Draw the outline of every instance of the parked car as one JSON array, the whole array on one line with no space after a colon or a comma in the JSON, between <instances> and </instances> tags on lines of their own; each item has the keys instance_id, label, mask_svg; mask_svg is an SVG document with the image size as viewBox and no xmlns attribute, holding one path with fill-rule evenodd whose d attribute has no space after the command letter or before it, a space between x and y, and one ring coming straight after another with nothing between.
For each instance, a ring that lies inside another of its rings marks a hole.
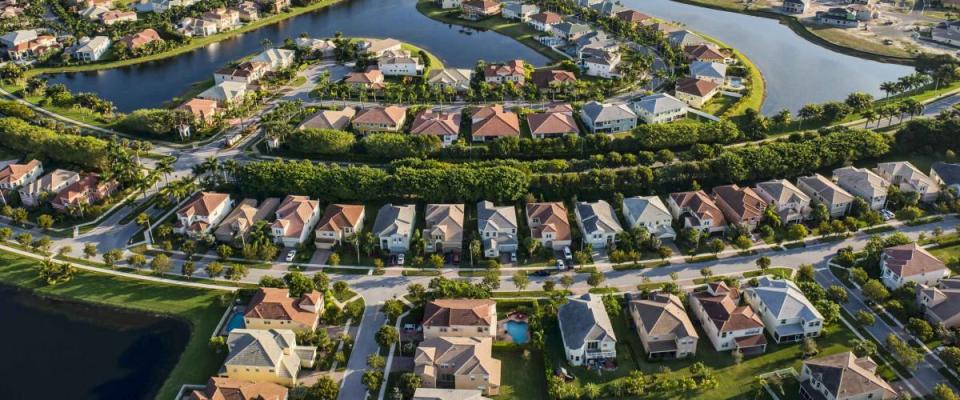
<instances>
[{"instance_id":1,"label":"parked car","mask_svg":"<svg viewBox=\"0 0 960 400\"><path fill-rule=\"evenodd\" d=\"M404 253L403 255L402 253L397 255L397 264L401 266L403 266L405 262Z\"/></svg>"},{"instance_id":2,"label":"parked car","mask_svg":"<svg viewBox=\"0 0 960 400\"><path fill-rule=\"evenodd\" d=\"M572 253L568 245L563 248L563 251L564 259L568 261L572 261L573 259Z\"/></svg>"},{"instance_id":3,"label":"parked car","mask_svg":"<svg viewBox=\"0 0 960 400\"><path fill-rule=\"evenodd\" d=\"M285 256L285 261L288 262L292 262L294 259L297 253L297 251L296 250L292 250L288 252L286 258Z\"/></svg>"},{"instance_id":4,"label":"parked car","mask_svg":"<svg viewBox=\"0 0 960 400\"><path fill-rule=\"evenodd\" d=\"M566 265L563 260L559 259L556 260L556 265L558 270L562 271L566 269Z\"/></svg>"},{"instance_id":5,"label":"parked car","mask_svg":"<svg viewBox=\"0 0 960 400\"><path fill-rule=\"evenodd\" d=\"M517 262L517 256L516 252L512 252L514 253L510 253L510 262L515 263Z\"/></svg>"}]
</instances>

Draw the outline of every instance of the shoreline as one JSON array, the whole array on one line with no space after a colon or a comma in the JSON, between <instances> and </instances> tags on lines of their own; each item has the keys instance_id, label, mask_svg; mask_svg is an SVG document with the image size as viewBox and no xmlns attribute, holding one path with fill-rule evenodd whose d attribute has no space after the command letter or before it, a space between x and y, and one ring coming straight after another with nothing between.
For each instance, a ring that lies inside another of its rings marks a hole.
<instances>
[{"instance_id":1,"label":"shoreline","mask_svg":"<svg viewBox=\"0 0 960 400\"><path fill-rule=\"evenodd\" d=\"M734 52L734 56L749 70L750 74L748 74L749 84L748 88L749 94L737 101L731 109L726 111L724 116L731 118L735 118L743 115L747 108L754 108L758 113L762 114L761 110L767 97L766 80L762 70L757 67L749 57L736 48L731 46L720 40L697 31L693 31L698 35L724 48L730 49ZM759 90L759 100L755 107L751 107L749 103L756 102L754 93Z\"/></svg>"}]
</instances>

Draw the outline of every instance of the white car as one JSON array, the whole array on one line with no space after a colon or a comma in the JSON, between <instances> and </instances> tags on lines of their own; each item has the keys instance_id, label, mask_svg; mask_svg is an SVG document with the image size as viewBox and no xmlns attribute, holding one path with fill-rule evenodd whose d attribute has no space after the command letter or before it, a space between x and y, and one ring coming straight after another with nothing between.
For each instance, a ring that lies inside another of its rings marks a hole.
<instances>
[{"instance_id":1,"label":"white car","mask_svg":"<svg viewBox=\"0 0 960 400\"><path fill-rule=\"evenodd\" d=\"M558 270L562 271L566 269L566 265L563 260L559 259L556 260L556 265Z\"/></svg>"},{"instance_id":2,"label":"white car","mask_svg":"<svg viewBox=\"0 0 960 400\"><path fill-rule=\"evenodd\" d=\"M405 258L403 253L397 255L397 264L401 266L404 265L405 261Z\"/></svg>"},{"instance_id":3,"label":"white car","mask_svg":"<svg viewBox=\"0 0 960 400\"><path fill-rule=\"evenodd\" d=\"M514 253L510 253L510 262L515 263L517 262L517 257L516 252L512 252Z\"/></svg>"},{"instance_id":4,"label":"white car","mask_svg":"<svg viewBox=\"0 0 960 400\"><path fill-rule=\"evenodd\" d=\"M291 250L287 255L285 259L287 263L288 262L292 262L294 259L297 253L296 250Z\"/></svg>"},{"instance_id":5,"label":"white car","mask_svg":"<svg viewBox=\"0 0 960 400\"><path fill-rule=\"evenodd\" d=\"M572 253L569 247L570 246L567 246L563 248L563 252L564 258L565 260L572 261L573 257L572 258Z\"/></svg>"}]
</instances>

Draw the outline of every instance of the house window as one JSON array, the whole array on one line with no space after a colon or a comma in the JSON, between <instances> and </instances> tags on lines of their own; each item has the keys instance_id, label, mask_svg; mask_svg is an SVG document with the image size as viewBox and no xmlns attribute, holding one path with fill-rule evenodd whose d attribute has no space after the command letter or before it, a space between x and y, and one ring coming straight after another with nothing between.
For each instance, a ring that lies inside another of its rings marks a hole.
<instances>
[{"instance_id":1,"label":"house window","mask_svg":"<svg viewBox=\"0 0 960 400\"><path fill-rule=\"evenodd\" d=\"M588 342L587 345L587 349L590 350L598 350L599 348L599 342L594 342L596 341L592 342Z\"/></svg>"}]
</instances>

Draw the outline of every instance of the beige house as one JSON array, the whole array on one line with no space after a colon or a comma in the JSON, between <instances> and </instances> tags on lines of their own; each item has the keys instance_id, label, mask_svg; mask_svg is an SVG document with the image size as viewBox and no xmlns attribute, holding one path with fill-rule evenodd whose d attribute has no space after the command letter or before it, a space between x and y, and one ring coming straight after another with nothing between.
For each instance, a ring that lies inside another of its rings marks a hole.
<instances>
[{"instance_id":1,"label":"beige house","mask_svg":"<svg viewBox=\"0 0 960 400\"><path fill-rule=\"evenodd\" d=\"M915 243L891 247L883 250L880 263L882 281L888 288L897 289L910 281L919 285L935 286L942 280L950 275L950 270L946 267L945 263L926 250Z\"/></svg>"},{"instance_id":2,"label":"beige house","mask_svg":"<svg viewBox=\"0 0 960 400\"><path fill-rule=\"evenodd\" d=\"M805 194L797 187L785 179L774 180L758 183L753 189L765 202L774 206L783 224L799 223L809 216L811 198Z\"/></svg>"},{"instance_id":3,"label":"beige house","mask_svg":"<svg viewBox=\"0 0 960 400\"><path fill-rule=\"evenodd\" d=\"M79 174L75 172L61 169L57 169L31 182L23 184L18 191L21 202L24 206L31 207L35 207L40 206L47 197L51 197L63 189L79 180L80 178Z\"/></svg>"},{"instance_id":4,"label":"beige house","mask_svg":"<svg viewBox=\"0 0 960 400\"><path fill-rule=\"evenodd\" d=\"M829 179L819 174L815 174L807 177L801 177L797 179L797 187L814 201L818 202L826 206L832 217L842 217L848 213L854 199L853 195L848 192Z\"/></svg>"},{"instance_id":5,"label":"beige house","mask_svg":"<svg viewBox=\"0 0 960 400\"><path fill-rule=\"evenodd\" d=\"M486 395L495 396L499 393L501 378L501 361L492 357L492 345L493 339L489 337L436 337L421 342L414 356L414 371L422 380L422 387L428 388L445 387L451 387L455 389L473 389L482 391Z\"/></svg>"},{"instance_id":6,"label":"beige house","mask_svg":"<svg viewBox=\"0 0 960 400\"><path fill-rule=\"evenodd\" d=\"M461 252L463 248L463 232L465 209L464 204L428 204L425 209L425 227L421 236L425 241L425 252Z\"/></svg>"},{"instance_id":7,"label":"beige house","mask_svg":"<svg viewBox=\"0 0 960 400\"><path fill-rule=\"evenodd\" d=\"M690 357L695 356L697 344L699 337L691 321L686 313L681 300L674 295L665 293L654 293L648 298L630 298L628 305L628 310L633 320L645 352L650 359L666 359Z\"/></svg>"},{"instance_id":8,"label":"beige house","mask_svg":"<svg viewBox=\"0 0 960 400\"><path fill-rule=\"evenodd\" d=\"M282 288L259 288L246 310L244 316L245 328L250 329L288 329L298 331L308 330L312 331L317 328L320 315L324 308L324 298L322 293L315 291L305 294L298 298L290 298L288 289Z\"/></svg>"},{"instance_id":9,"label":"beige house","mask_svg":"<svg viewBox=\"0 0 960 400\"><path fill-rule=\"evenodd\" d=\"M287 400L288 396L288 389L275 383L265 382L259 382L219 377L211 377L204 389L192 391L186 400Z\"/></svg>"},{"instance_id":10,"label":"beige house","mask_svg":"<svg viewBox=\"0 0 960 400\"><path fill-rule=\"evenodd\" d=\"M540 242L542 246L556 250L560 250L571 244L572 240L571 230L567 210L562 202L548 202L546 203L528 203L526 206L526 216L531 236L535 239Z\"/></svg>"},{"instance_id":11,"label":"beige house","mask_svg":"<svg viewBox=\"0 0 960 400\"><path fill-rule=\"evenodd\" d=\"M359 233L362 229L365 219L365 207L362 205L330 204L326 209L315 231L315 244L318 249L329 249L336 245L341 243L348 236Z\"/></svg>"},{"instance_id":12,"label":"beige house","mask_svg":"<svg viewBox=\"0 0 960 400\"><path fill-rule=\"evenodd\" d=\"M486 65L483 72L485 82L493 84L498 84L510 82L521 85L525 82L526 76L526 63L522 60L517 59L501 64L492 63Z\"/></svg>"},{"instance_id":13,"label":"beige house","mask_svg":"<svg viewBox=\"0 0 960 400\"><path fill-rule=\"evenodd\" d=\"M407 108L400 106L389 106L385 107L373 107L361 110L356 115L353 120L353 128L359 134L364 135L379 132L400 132L406 121L406 114Z\"/></svg>"},{"instance_id":14,"label":"beige house","mask_svg":"<svg viewBox=\"0 0 960 400\"><path fill-rule=\"evenodd\" d=\"M503 105L499 105L485 106L478 109L471 115L471 137L474 142L484 142L490 139L512 136L513 137L519 137L521 133L519 118L517 114L510 111L504 110Z\"/></svg>"},{"instance_id":15,"label":"beige house","mask_svg":"<svg viewBox=\"0 0 960 400\"><path fill-rule=\"evenodd\" d=\"M43 169L42 163L39 160L33 159L24 164L11 163L0 169L0 189L5 190L13 190L23 185L31 183L41 176Z\"/></svg>"},{"instance_id":16,"label":"beige house","mask_svg":"<svg viewBox=\"0 0 960 400\"><path fill-rule=\"evenodd\" d=\"M460 129L461 117L461 113L451 113L435 112L431 110L424 110L417 114L411 125L410 133L416 135L425 135L438 137L443 147L453 144L458 138Z\"/></svg>"},{"instance_id":17,"label":"beige house","mask_svg":"<svg viewBox=\"0 0 960 400\"><path fill-rule=\"evenodd\" d=\"M863 198L870 206L874 210L882 209L885 205L889 186L889 182L875 173L867 169L849 166L833 170L833 178L839 186L855 196Z\"/></svg>"},{"instance_id":18,"label":"beige house","mask_svg":"<svg viewBox=\"0 0 960 400\"><path fill-rule=\"evenodd\" d=\"M738 289L729 287L724 282L715 282L707 285L707 290L693 293L688 297L690 306L695 316L700 320L700 324L714 348L717 352L724 351L739 350L743 352L760 353L764 352L767 343L764 334L764 325L760 316L750 307L740 305L740 294Z\"/></svg>"},{"instance_id":19,"label":"beige house","mask_svg":"<svg viewBox=\"0 0 960 400\"><path fill-rule=\"evenodd\" d=\"M724 217L729 224L733 224L745 227L750 231L756 229L763 217L767 204L758 194L748 187L740 187L736 184L713 187L714 200L723 213Z\"/></svg>"},{"instance_id":20,"label":"beige house","mask_svg":"<svg viewBox=\"0 0 960 400\"><path fill-rule=\"evenodd\" d=\"M899 188L901 192L908 193L917 193L920 197L920 202L932 202L937 200L940 194L940 186L934 179L922 172L911 163L906 161L902 162L895 162L879 163L875 170L877 174Z\"/></svg>"},{"instance_id":21,"label":"beige house","mask_svg":"<svg viewBox=\"0 0 960 400\"><path fill-rule=\"evenodd\" d=\"M177 222L174 226L174 232L178 234L186 234L191 237L196 237L204 235L208 233L224 219L233 207L233 201L229 194L210 192L201 192L192 200L179 209L176 214L177 218Z\"/></svg>"},{"instance_id":22,"label":"beige house","mask_svg":"<svg viewBox=\"0 0 960 400\"><path fill-rule=\"evenodd\" d=\"M348 128L352 119L356 114L356 109L351 107L346 107L341 110L322 110L310 117L299 125L298 129L312 128L313 129L325 129L344 130Z\"/></svg>"},{"instance_id":23,"label":"beige house","mask_svg":"<svg viewBox=\"0 0 960 400\"><path fill-rule=\"evenodd\" d=\"M483 396L483 392L478 390L458 389L422 388L421 387L416 390L412 400L491 400L490 398Z\"/></svg>"},{"instance_id":24,"label":"beige house","mask_svg":"<svg viewBox=\"0 0 960 400\"><path fill-rule=\"evenodd\" d=\"M256 329L233 329L226 340L229 352L219 375L228 378L261 382L270 382L292 387L299 382L298 378L301 368L313 368L317 350L315 346L297 346L295 333L291 330L283 329L260 330Z\"/></svg>"},{"instance_id":25,"label":"beige house","mask_svg":"<svg viewBox=\"0 0 960 400\"><path fill-rule=\"evenodd\" d=\"M949 278L941 281L938 286L919 285L917 289L917 304L922 308L927 319L935 326L942 323L947 329L955 329L960 327L960 279Z\"/></svg>"},{"instance_id":26,"label":"beige house","mask_svg":"<svg viewBox=\"0 0 960 400\"><path fill-rule=\"evenodd\" d=\"M897 398L898 394L886 381L877 374L878 364L869 357L858 358L851 352L845 352L807 360L803 364L799 378L800 384L800 397L804 399L857 400L884 400Z\"/></svg>"},{"instance_id":27,"label":"beige house","mask_svg":"<svg viewBox=\"0 0 960 400\"><path fill-rule=\"evenodd\" d=\"M424 317L422 322L424 339L428 339L440 337L495 337L497 320L496 304L493 300L485 299L438 299L427 303L424 308Z\"/></svg>"},{"instance_id":28,"label":"beige house","mask_svg":"<svg viewBox=\"0 0 960 400\"><path fill-rule=\"evenodd\" d=\"M726 230L727 222L722 211L713 200L702 190L695 191L674 193L669 195L667 204L673 217L681 222L681 226L688 228L698 229L706 233L722 232Z\"/></svg>"},{"instance_id":29,"label":"beige house","mask_svg":"<svg viewBox=\"0 0 960 400\"><path fill-rule=\"evenodd\" d=\"M244 243L248 237L251 229L256 222L266 220L269 216L273 214L280 202L280 198L267 198L262 203L258 203L256 199L243 199L234 209L220 224L217 228L214 233L216 240L227 243L232 243L239 239L240 243Z\"/></svg>"},{"instance_id":30,"label":"beige house","mask_svg":"<svg viewBox=\"0 0 960 400\"><path fill-rule=\"evenodd\" d=\"M710 80L694 78L681 78L676 84L674 94L675 97L692 107L701 108L716 96L719 92L721 87L720 84Z\"/></svg>"},{"instance_id":31,"label":"beige house","mask_svg":"<svg viewBox=\"0 0 960 400\"><path fill-rule=\"evenodd\" d=\"M559 308L557 316L567 362L572 366L590 365L596 363L603 363L607 360L616 358L616 348L617 338L600 296L588 293L581 296L570 297L568 302L564 304Z\"/></svg>"},{"instance_id":32,"label":"beige house","mask_svg":"<svg viewBox=\"0 0 960 400\"><path fill-rule=\"evenodd\" d=\"M271 226L275 242L280 243L287 247L295 247L305 242L320 216L319 201L311 200L306 196L287 195L283 200L276 212L276 219Z\"/></svg>"},{"instance_id":33,"label":"beige house","mask_svg":"<svg viewBox=\"0 0 960 400\"><path fill-rule=\"evenodd\" d=\"M215 101L221 106L227 106L240 103L244 100L247 92L247 84L242 82L227 81L223 81L199 94L197 98Z\"/></svg>"}]
</instances>

